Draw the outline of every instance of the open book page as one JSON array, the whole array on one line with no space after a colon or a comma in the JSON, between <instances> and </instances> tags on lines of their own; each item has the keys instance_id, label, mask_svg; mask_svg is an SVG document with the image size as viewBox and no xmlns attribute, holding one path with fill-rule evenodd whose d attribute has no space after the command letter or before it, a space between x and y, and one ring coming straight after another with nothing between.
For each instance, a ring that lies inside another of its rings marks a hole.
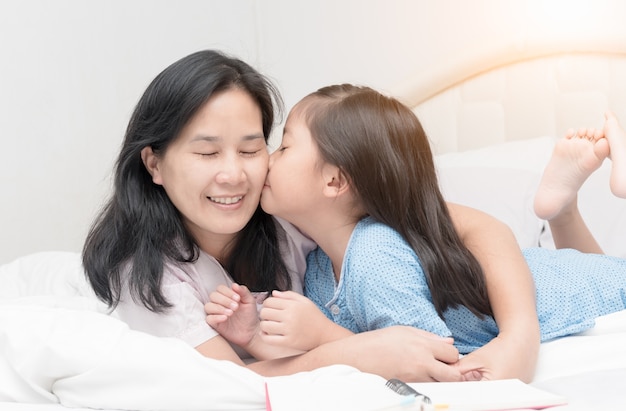
<instances>
[{"instance_id":1,"label":"open book page","mask_svg":"<svg viewBox=\"0 0 626 411\"><path fill-rule=\"evenodd\" d=\"M400 395L385 386L386 380L379 376L360 372L347 366L331 366L304 373L281 377L274 377L266 379L267 397L267 411L357 411L385 411L390 410L419 411L420 409L413 396L408 397Z\"/></svg>"},{"instance_id":2,"label":"open book page","mask_svg":"<svg viewBox=\"0 0 626 411\"><path fill-rule=\"evenodd\" d=\"M405 396L397 394L386 386L386 380L379 376L360 372L348 366L331 366L308 372L282 377L266 378L268 411L315 411L319 410L330 411L393 411L433 410L440 411L483 411L533 409L539 409L568 403L565 398L533 387L518 380L508 380L477 382L443 383L414 383L408 384L422 394L429 396L433 402L430 407L417 401L414 396Z\"/></svg>"},{"instance_id":3,"label":"open book page","mask_svg":"<svg viewBox=\"0 0 626 411\"><path fill-rule=\"evenodd\" d=\"M473 382L447 383L443 382L437 383L414 383L408 384L420 393L429 397L436 411L457 410L485 411L531 409L540 409L567 404L566 398L531 386L516 379Z\"/></svg>"}]
</instances>

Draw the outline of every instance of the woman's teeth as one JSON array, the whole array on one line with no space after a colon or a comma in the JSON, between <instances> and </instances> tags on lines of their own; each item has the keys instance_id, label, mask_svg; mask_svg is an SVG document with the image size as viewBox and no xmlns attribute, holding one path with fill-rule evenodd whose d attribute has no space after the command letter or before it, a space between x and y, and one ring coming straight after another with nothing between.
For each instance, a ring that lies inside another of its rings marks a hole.
<instances>
[{"instance_id":1,"label":"woman's teeth","mask_svg":"<svg viewBox=\"0 0 626 411\"><path fill-rule=\"evenodd\" d=\"M209 197L209 199L213 202L227 205L239 202L242 198L242 196L239 196L235 197Z\"/></svg>"}]
</instances>

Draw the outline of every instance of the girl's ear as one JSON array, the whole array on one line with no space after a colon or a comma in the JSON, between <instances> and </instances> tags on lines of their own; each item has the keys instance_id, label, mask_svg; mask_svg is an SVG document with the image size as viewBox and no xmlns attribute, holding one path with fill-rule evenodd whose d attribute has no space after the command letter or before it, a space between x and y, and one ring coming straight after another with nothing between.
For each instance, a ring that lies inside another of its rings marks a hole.
<instances>
[{"instance_id":1,"label":"girl's ear","mask_svg":"<svg viewBox=\"0 0 626 411\"><path fill-rule=\"evenodd\" d=\"M152 179L155 184L162 185L162 178L159 169L159 157L155 154L150 146L145 146L141 151L141 158L144 165L149 174L152 176Z\"/></svg>"},{"instance_id":2,"label":"girl's ear","mask_svg":"<svg viewBox=\"0 0 626 411\"><path fill-rule=\"evenodd\" d=\"M324 191L324 195L328 197L337 197L349 191L350 185L346 175L337 167L333 166L327 166L323 172L324 177L325 181Z\"/></svg>"}]
</instances>

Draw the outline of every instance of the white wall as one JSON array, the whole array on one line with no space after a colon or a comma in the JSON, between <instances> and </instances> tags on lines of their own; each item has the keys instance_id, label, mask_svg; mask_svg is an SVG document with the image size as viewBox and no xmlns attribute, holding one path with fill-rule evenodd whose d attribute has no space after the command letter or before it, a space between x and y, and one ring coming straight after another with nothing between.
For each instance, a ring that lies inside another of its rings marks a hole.
<instances>
[{"instance_id":1,"label":"white wall","mask_svg":"<svg viewBox=\"0 0 626 411\"><path fill-rule=\"evenodd\" d=\"M272 78L282 91L288 109L305 94L321 86L339 82L362 83L387 91L413 73L447 60L470 47L492 41L513 40L531 31L603 30L609 35L626 27L626 5L619 0L472 0L309 0L181 0L5 0L0 3L0 135L4 149L0 166L0 187L3 201L0 207L0 264L27 253L45 250L80 251L88 226L109 190L109 177L131 110L148 82L169 63L200 48L219 48L244 59Z\"/></svg>"},{"instance_id":2,"label":"white wall","mask_svg":"<svg viewBox=\"0 0 626 411\"><path fill-rule=\"evenodd\" d=\"M3 200L0 209L0 264L21 255L42 250L61 250L80 251L85 234L103 199L109 192L109 176L132 109L149 81L168 64L185 55L202 48L222 48L257 65L256 5L254 1L171 1L145 0L137 1L115 0L12 0L0 2L0 130L4 151L0 165L0 185Z\"/></svg>"}]
</instances>

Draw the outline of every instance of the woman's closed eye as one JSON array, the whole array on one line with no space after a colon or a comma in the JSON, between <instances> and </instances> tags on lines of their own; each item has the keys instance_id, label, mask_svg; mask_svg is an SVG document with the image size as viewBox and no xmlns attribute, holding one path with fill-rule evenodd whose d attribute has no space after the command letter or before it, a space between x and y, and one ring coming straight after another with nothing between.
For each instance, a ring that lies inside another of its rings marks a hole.
<instances>
[{"instance_id":1,"label":"woman's closed eye","mask_svg":"<svg viewBox=\"0 0 626 411\"><path fill-rule=\"evenodd\" d=\"M217 152L199 152L195 154L202 156L200 157L213 157L217 156L219 152L215 151Z\"/></svg>"},{"instance_id":2,"label":"woman's closed eye","mask_svg":"<svg viewBox=\"0 0 626 411\"><path fill-rule=\"evenodd\" d=\"M259 148L258 150L248 151L240 151L240 154L247 157L253 157L260 153L261 151Z\"/></svg>"},{"instance_id":3,"label":"woman's closed eye","mask_svg":"<svg viewBox=\"0 0 626 411\"><path fill-rule=\"evenodd\" d=\"M212 152L200 152L194 153L202 157L207 158L215 157L219 155L220 153L219 151L216 151ZM240 151L239 154L245 157L253 157L257 155L261 152L260 148L259 150L247 151Z\"/></svg>"}]
</instances>

